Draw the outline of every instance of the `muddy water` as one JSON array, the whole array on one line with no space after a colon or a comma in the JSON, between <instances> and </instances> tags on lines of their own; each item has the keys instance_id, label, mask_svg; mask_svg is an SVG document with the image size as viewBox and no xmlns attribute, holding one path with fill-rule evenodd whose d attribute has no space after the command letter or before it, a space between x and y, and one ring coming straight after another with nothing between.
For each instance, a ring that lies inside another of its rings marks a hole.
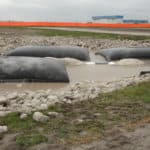
<instances>
[{"instance_id":1,"label":"muddy water","mask_svg":"<svg viewBox=\"0 0 150 150\"><path fill-rule=\"evenodd\" d=\"M121 79L125 77L128 77L133 75L137 75L142 71L150 70L150 59L149 61L145 61L145 63L144 65L132 66L127 66L111 65L103 64L95 65L91 65L93 64L87 65L67 66L67 70L70 78L71 83L76 82L91 80L92 81L109 81ZM50 89L53 90L59 90L68 86L70 84L62 83L0 83L0 93L2 93L18 91L23 92L21 91L31 90L33 91ZM96 62L100 62L104 63L106 62L103 57L98 56L94 56L93 54L89 54L91 55L91 61Z\"/></svg>"},{"instance_id":2,"label":"muddy water","mask_svg":"<svg viewBox=\"0 0 150 150\"><path fill-rule=\"evenodd\" d=\"M45 90L49 89L54 90L60 90L60 89L65 87L69 85L65 83L0 83L0 94L12 92L17 92L28 91L32 91Z\"/></svg>"},{"instance_id":3,"label":"muddy water","mask_svg":"<svg viewBox=\"0 0 150 150\"><path fill-rule=\"evenodd\" d=\"M150 66L145 65L145 66L134 67L124 66L106 65L90 65L92 66L86 65L87 66L81 65L83 66L79 66L68 68L68 73L69 71L70 78L72 82L79 81L87 80L102 81L110 81L125 78L123 77L128 77L132 75L137 75L141 72L140 71L146 70L150 70Z\"/></svg>"}]
</instances>

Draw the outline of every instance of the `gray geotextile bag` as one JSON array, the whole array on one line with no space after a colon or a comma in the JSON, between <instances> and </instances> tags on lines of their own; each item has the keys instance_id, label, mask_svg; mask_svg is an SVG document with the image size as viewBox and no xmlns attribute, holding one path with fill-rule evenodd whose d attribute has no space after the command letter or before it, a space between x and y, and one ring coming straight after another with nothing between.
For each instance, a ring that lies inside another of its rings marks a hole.
<instances>
[{"instance_id":1,"label":"gray geotextile bag","mask_svg":"<svg viewBox=\"0 0 150 150\"><path fill-rule=\"evenodd\" d=\"M7 53L7 56L20 56L37 57L48 57L63 58L67 58L65 57L77 59L83 61L89 61L90 59L89 53L88 49L79 47L63 46L22 46L24 47L19 47Z\"/></svg>"},{"instance_id":2,"label":"gray geotextile bag","mask_svg":"<svg viewBox=\"0 0 150 150\"><path fill-rule=\"evenodd\" d=\"M2 82L21 81L32 82L30 81L37 82L69 82L69 80L68 73L67 73L65 65L61 62L60 61L48 58L22 57L16 57L13 56L9 57L0 57L0 81Z\"/></svg>"},{"instance_id":3,"label":"gray geotextile bag","mask_svg":"<svg viewBox=\"0 0 150 150\"><path fill-rule=\"evenodd\" d=\"M104 58L108 61L118 60L128 58L133 58L146 59L150 59L150 47L148 48L116 48L104 49L99 51L94 54L96 55L100 55L104 57L106 57Z\"/></svg>"}]
</instances>

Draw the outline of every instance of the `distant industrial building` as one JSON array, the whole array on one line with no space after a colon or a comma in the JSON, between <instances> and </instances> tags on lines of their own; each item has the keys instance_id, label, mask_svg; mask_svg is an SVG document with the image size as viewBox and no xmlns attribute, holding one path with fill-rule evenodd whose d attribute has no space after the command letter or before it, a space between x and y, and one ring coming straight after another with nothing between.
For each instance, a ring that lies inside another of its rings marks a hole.
<instances>
[{"instance_id":1,"label":"distant industrial building","mask_svg":"<svg viewBox=\"0 0 150 150\"><path fill-rule=\"evenodd\" d=\"M136 24L145 23L149 23L149 21L147 20L137 20L132 19L128 20L123 20L123 23L129 23Z\"/></svg>"},{"instance_id":2,"label":"distant industrial building","mask_svg":"<svg viewBox=\"0 0 150 150\"><path fill-rule=\"evenodd\" d=\"M116 15L112 16L93 16L92 18L92 22L97 23L123 23L124 16L119 15Z\"/></svg>"},{"instance_id":3,"label":"distant industrial building","mask_svg":"<svg viewBox=\"0 0 150 150\"><path fill-rule=\"evenodd\" d=\"M144 20L138 19L140 20L132 19L124 19L124 16L120 15L114 15L112 16L93 16L92 18L92 22L95 23L115 23L113 24L118 23L126 23L130 24L128 23L134 24L138 24L143 23L141 24L148 23L150 22L148 20Z\"/></svg>"}]
</instances>

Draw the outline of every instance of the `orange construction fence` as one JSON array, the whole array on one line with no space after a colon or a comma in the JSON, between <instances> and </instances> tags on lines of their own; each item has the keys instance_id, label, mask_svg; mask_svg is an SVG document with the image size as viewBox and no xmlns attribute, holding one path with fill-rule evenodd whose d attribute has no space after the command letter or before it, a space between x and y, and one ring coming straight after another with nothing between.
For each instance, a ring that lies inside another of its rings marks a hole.
<instances>
[{"instance_id":1,"label":"orange construction fence","mask_svg":"<svg viewBox=\"0 0 150 150\"><path fill-rule=\"evenodd\" d=\"M7 27L98 27L115 28L150 28L150 24L113 24L97 23L86 23L70 22L0 22L0 26Z\"/></svg>"}]
</instances>

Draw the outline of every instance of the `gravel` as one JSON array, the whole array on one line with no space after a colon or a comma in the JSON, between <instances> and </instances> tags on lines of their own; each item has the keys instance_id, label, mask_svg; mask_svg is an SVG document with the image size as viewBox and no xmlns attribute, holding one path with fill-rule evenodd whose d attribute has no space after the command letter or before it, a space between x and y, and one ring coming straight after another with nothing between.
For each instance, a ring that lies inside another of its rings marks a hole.
<instances>
[{"instance_id":1,"label":"gravel","mask_svg":"<svg viewBox=\"0 0 150 150\"><path fill-rule=\"evenodd\" d=\"M82 82L75 83L69 84L71 85L66 88L62 89L60 92L48 90L42 90L34 92L28 91L24 91L21 93L18 92L14 100L13 96L16 94L12 93L7 94L9 95L3 95L5 96L7 101L9 102L8 105L2 106L4 105L0 105L0 112L19 112L27 114L29 114L33 111L42 110L47 110L49 106L59 102L60 103L74 103L78 101L86 101L86 100L95 98L101 93L109 92L113 91L117 89L123 88L127 86L142 82L143 81L150 80L150 75L145 75L147 76L142 76L140 77L136 76L125 78L121 80L109 82L86 81Z\"/></svg>"},{"instance_id":2,"label":"gravel","mask_svg":"<svg viewBox=\"0 0 150 150\"><path fill-rule=\"evenodd\" d=\"M135 41L133 40L120 40L102 39L93 39L87 38L81 37L83 38L59 37L48 37L38 36L20 35L15 35L11 34L9 35L5 34L0 36L0 51L1 53L5 53L7 51L11 50L20 46L25 46L29 45L38 46L43 46L58 45L56 46L63 45L78 46L87 48L90 50L95 51L100 49L118 47L150 47L150 40Z\"/></svg>"}]
</instances>

